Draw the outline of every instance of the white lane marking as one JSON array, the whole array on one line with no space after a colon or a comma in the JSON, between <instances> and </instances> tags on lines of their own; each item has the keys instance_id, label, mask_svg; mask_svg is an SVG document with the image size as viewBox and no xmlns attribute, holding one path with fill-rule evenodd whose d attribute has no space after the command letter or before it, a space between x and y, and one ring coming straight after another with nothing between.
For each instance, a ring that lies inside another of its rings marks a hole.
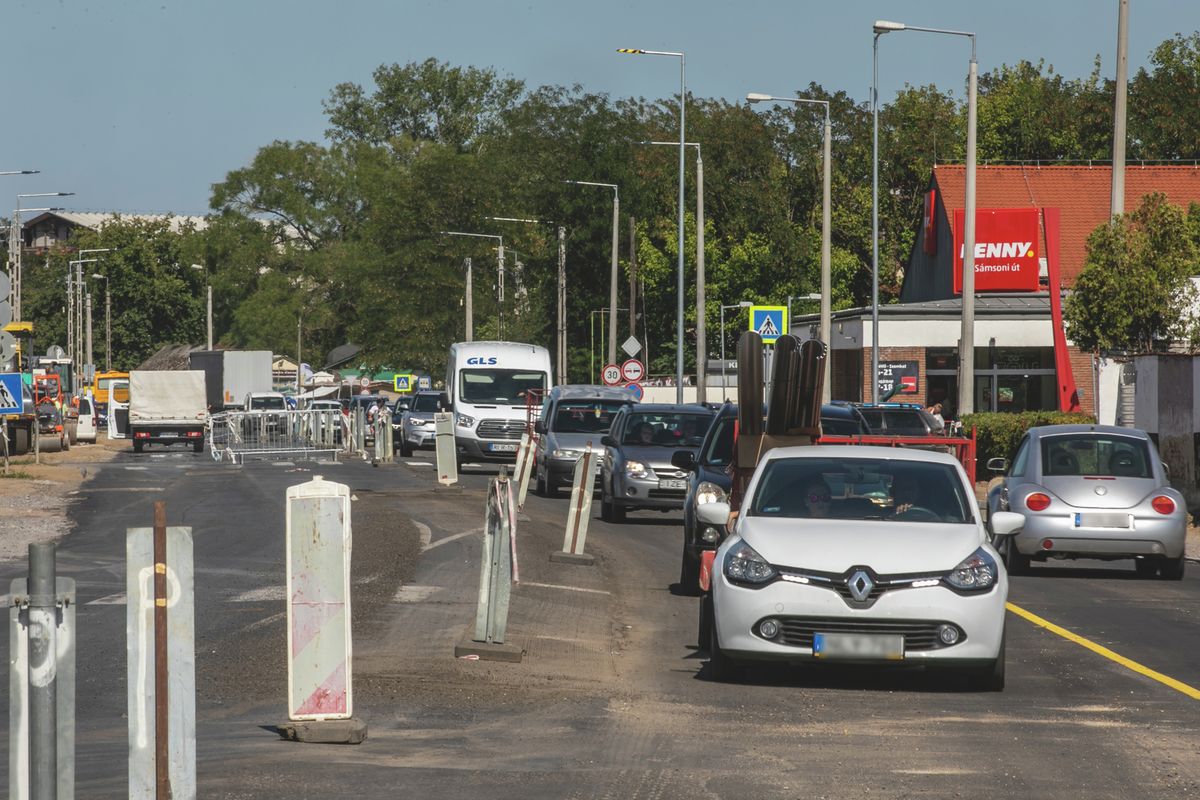
<instances>
[{"instance_id":1,"label":"white lane marking","mask_svg":"<svg viewBox=\"0 0 1200 800\"><path fill-rule=\"evenodd\" d=\"M144 466L124 466L124 470L135 471L144 471L148 470L148 467Z\"/></svg>"},{"instance_id":2,"label":"white lane marking","mask_svg":"<svg viewBox=\"0 0 1200 800\"><path fill-rule=\"evenodd\" d=\"M244 626L240 631L247 633L257 629L271 624L281 619L286 618L288 612L284 611L273 614Z\"/></svg>"},{"instance_id":3,"label":"white lane marking","mask_svg":"<svg viewBox=\"0 0 1200 800\"><path fill-rule=\"evenodd\" d=\"M523 581L517 584L519 586L555 589L585 593L589 593L605 595L610 595L611 592L604 590L592 589L579 587Z\"/></svg>"},{"instance_id":4,"label":"white lane marking","mask_svg":"<svg viewBox=\"0 0 1200 800\"><path fill-rule=\"evenodd\" d=\"M243 592L228 599L228 602L254 602L286 600L286 587L282 585L270 585Z\"/></svg>"},{"instance_id":5,"label":"white lane marking","mask_svg":"<svg viewBox=\"0 0 1200 800\"><path fill-rule=\"evenodd\" d=\"M436 541L431 542L427 545L423 546L422 551L423 553L441 546L450 542L474 535L482 533L482 527L445 537Z\"/></svg>"},{"instance_id":6,"label":"white lane marking","mask_svg":"<svg viewBox=\"0 0 1200 800\"><path fill-rule=\"evenodd\" d=\"M411 466L426 467L430 467L434 466L432 462L422 461L404 461L405 464Z\"/></svg>"},{"instance_id":7,"label":"white lane marking","mask_svg":"<svg viewBox=\"0 0 1200 800\"><path fill-rule=\"evenodd\" d=\"M275 466L284 467L295 467L295 461L276 461L272 462Z\"/></svg>"},{"instance_id":8,"label":"white lane marking","mask_svg":"<svg viewBox=\"0 0 1200 800\"><path fill-rule=\"evenodd\" d=\"M104 596L88 602L84 605L123 605L127 604L127 599L125 591L119 592Z\"/></svg>"},{"instance_id":9,"label":"white lane marking","mask_svg":"<svg viewBox=\"0 0 1200 800\"><path fill-rule=\"evenodd\" d=\"M80 489L69 492L70 495L88 494L99 492L160 492L164 491L164 487L90 487L88 488Z\"/></svg>"},{"instance_id":10,"label":"white lane marking","mask_svg":"<svg viewBox=\"0 0 1200 800\"><path fill-rule=\"evenodd\" d=\"M391 602L400 603L410 603L423 601L433 594L442 590L443 587L438 586L418 585L402 585L397 591L393 597Z\"/></svg>"}]
</instances>

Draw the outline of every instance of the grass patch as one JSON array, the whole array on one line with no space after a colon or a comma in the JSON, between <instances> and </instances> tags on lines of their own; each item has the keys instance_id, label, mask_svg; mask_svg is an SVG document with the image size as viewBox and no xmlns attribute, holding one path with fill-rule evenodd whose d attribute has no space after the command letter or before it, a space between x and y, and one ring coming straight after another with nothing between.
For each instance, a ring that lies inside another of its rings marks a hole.
<instances>
[{"instance_id":1,"label":"grass patch","mask_svg":"<svg viewBox=\"0 0 1200 800\"><path fill-rule=\"evenodd\" d=\"M12 470L6 474L0 469L0 478L9 479L32 479L34 476L30 473L20 470Z\"/></svg>"}]
</instances>

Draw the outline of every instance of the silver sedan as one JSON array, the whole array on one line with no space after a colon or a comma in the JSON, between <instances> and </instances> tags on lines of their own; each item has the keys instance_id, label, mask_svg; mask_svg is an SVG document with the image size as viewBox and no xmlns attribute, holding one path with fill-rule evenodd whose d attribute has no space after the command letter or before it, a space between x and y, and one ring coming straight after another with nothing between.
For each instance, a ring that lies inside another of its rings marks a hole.
<instances>
[{"instance_id":1,"label":"silver sedan","mask_svg":"<svg viewBox=\"0 0 1200 800\"><path fill-rule=\"evenodd\" d=\"M996 541L1011 575L1026 571L1033 560L1044 561L1050 558L1134 559L1137 573L1147 578L1158 574L1169 580L1183 579L1188 511L1183 496L1172 487L1153 441L1141 430L1097 425L1058 425L1031 428L1017 447L1011 466L1006 459L990 459L988 468L1006 474L988 494L989 512L1012 511L1022 514L1026 521L1019 532Z\"/></svg>"}]
</instances>

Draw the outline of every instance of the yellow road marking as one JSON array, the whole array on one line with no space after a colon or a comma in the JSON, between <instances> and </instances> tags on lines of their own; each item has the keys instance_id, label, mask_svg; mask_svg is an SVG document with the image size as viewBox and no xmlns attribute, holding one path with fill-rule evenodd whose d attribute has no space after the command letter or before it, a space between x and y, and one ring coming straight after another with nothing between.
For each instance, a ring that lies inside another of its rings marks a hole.
<instances>
[{"instance_id":1,"label":"yellow road marking","mask_svg":"<svg viewBox=\"0 0 1200 800\"><path fill-rule=\"evenodd\" d=\"M1010 602L1005 604L1009 611L1045 629L1115 662L1129 669L1178 691L1193 699L1200 700L1200 690L1149 668L1072 632Z\"/></svg>"}]
</instances>

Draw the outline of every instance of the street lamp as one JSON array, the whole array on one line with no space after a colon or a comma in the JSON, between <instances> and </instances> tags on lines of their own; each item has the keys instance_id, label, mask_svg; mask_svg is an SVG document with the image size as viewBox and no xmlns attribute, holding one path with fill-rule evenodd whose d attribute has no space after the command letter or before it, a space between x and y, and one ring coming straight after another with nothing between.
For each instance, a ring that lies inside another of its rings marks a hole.
<instances>
[{"instance_id":1,"label":"street lamp","mask_svg":"<svg viewBox=\"0 0 1200 800\"><path fill-rule=\"evenodd\" d=\"M678 57L680 61L680 88L678 195L678 232L677 295L676 368L676 403L683 404L684 320L684 199L685 139L685 117L686 95L685 72L685 52L647 50L622 48L618 53Z\"/></svg>"},{"instance_id":2,"label":"street lamp","mask_svg":"<svg viewBox=\"0 0 1200 800\"><path fill-rule=\"evenodd\" d=\"M706 280L704 190L703 163L700 143L685 142L685 147L694 147L696 152L696 218L697 222L696 271L697 276L696 295L697 399L698 404L706 402L707 361L706 320ZM643 145L662 145L674 147L678 146L677 142L655 141L639 141Z\"/></svg>"},{"instance_id":3,"label":"street lamp","mask_svg":"<svg viewBox=\"0 0 1200 800\"><path fill-rule=\"evenodd\" d=\"M872 198L873 238L873 309L872 326L873 400L878 401L878 96L878 39L887 32L912 31L967 37L971 44L968 78L968 123L965 180L964 237L962 285L962 313L959 352L959 385L957 414L961 417L973 411L974 389L974 351L975 283L976 173L977 83L976 34L972 32L912 26L897 22L878 20L873 23L874 49L872 100L873 124L873 183Z\"/></svg>"},{"instance_id":4,"label":"street lamp","mask_svg":"<svg viewBox=\"0 0 1200 800\"><path fill-rule=\"evenodd\" d=\"M76 255L81 259L77 263L76 272L75 326L75 340L76 351L74 363L78 369L81 364L92 370L91 326L90 322L91 306L90 290L86 294L86 305L85 301L85 291L86 287L81 264L86 263L93 263L99 259L84 260L83 255L105 253L111 252L113 248L90 248L79 250Z\"/></svg>"},{"instance_id":5,"label":"street lamp","mask_svg":"<svg viewBox=\"0 0 1200 800\"><path fill-rule=\"evenodd\" d=\"M211 281L206 281L207 295L207 350L211 351L213 348L213 312L212 289ZM189 268L204 272L207 279L207 270L205 266L197 264L191 264Z\"/></svg>"},{"instance_id":6,"label":"street lamp","mask_svg":"<svg viewBox=\"0 0 1200 800\"><path fill-rule=\"evenodd\" d=\"M727 365L725 349L725 332L724 315L726 310L744 308L749 308L754 304L750 301L741 301L737 303L729 305L721 305L720 310L720 328L721 350L722 372L722 400L727 399Z\"/></svg>"},{"instance_id":7,"label":"street lamp","mask_svg":"<svg viewBox=\"0 0 1200 800\"><path fill-rule=\"evenodd\" d=\"M498 282L497 286L498 310L498 337L503 335L503 322L502 311L505 249L502 236L496 235L454 231L440 231L440 235L492 239L499 241L498 256ZM472 261L468 258L465 264L466 268L465 305L466 328L465 335L466 341L472 341L473 335L473 299L472 276Z\"/></svg>"},{"instance_id":8,"label":"street lamp","mask_svg":"<svg viewBox=\"0 0 1200 800\"><path fill-rule=\"evenodd\" d=\"M619 225L619 188L616 184L574 180L563 180L565 184L610 188L613 192L613 211L609 305L610 311L608 329L608 363L615 363L616 359L617 320L618 286L618 247Z\"/></svg>"},{"instance_id":9,"label":"street lamp","mask_svg":"<svg viewBox=\"0 0 1200 800\"><path fill-rule=\"evenodd\" d=\"M821 402L828 403L831 399L831 363L832 359L831 332L831 134L830 105L828 101L799 98L786 98L757 93L748 93L747 100L751 103L771 101L818 105L824 106L823 147L823 190L822 219L820 321L819 337L829 350L824 362L824 376ZM791 323L789 303L789 328Z\"/></svg>"},{"instance_id":10,"label":"street lamp","mask_svg":"<svg viewBox=\"0 0 1200 800\"><path fill-rule=\"evenodd\" d=\"M86 375L86 371L80 368L84 364L83 341L83 313L84 299L82 265L86 263L96 263L99 259L80 259L69 261L66 280L68 320L66 325L67 331L67 351L73 367L78 374ZM90 330L88 336L90 346Z\"/></svg>"},{"instance_id":11,"label":"street lamp","mask_svg":"<svg viewBox=\"0 0 1200 800\"><path fill-rule=\"evenodd\" d=\"M14 213L12 229L13 234L10 238L10 249L9 255L11 267L10 272L12 278L11 295L11 304L15 320L22 320L21 298L22 282L22 257L23 243L21 213L22 213L21 202L23 198L73 196L74 192L45 192L43 193L23 193L17 195L17 207ZM56 208L36 209L40 211L57 211L62 209ZM11 245L11 241L17 241L15 252ZM31 211L35 209L26 209Z\"/></svg>"},{"instance_id":12,"label":"street lamp","mask_svg":"<svg viewBox=\"0 0 1200 800\"><path fill-rule=\"evenodd\" d=\"M109 279L108 276L93 272L92 277L95 279L103 279L105 282L105 319L106 351L106 362L105 371L111 371L111 300Z\"/></svg>"}]
</instances>

